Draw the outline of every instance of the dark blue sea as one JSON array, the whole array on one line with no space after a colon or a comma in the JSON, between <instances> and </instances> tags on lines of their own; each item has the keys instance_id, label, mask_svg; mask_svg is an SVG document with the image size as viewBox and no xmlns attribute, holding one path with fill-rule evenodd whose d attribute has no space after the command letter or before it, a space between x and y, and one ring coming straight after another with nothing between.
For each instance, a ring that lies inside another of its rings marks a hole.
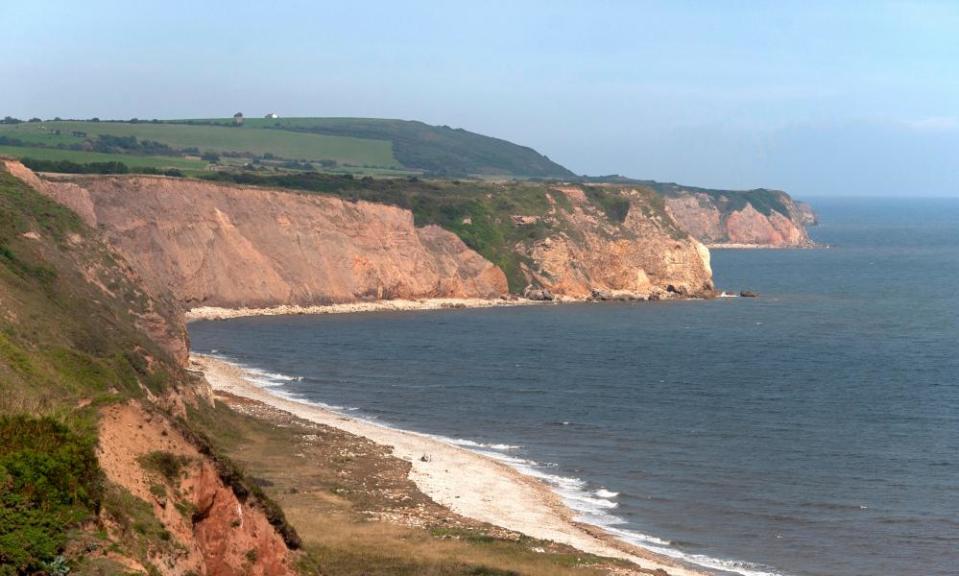
<instances>
[{"instance_id":1,"label":"dark blue sea","mask_svg":"<svg viewBox=\"0 0 959 576\"><path fill-rule=\"evenodd\" d=\"M264 383L285 394L337 407L394 426L440 435L505 459L551 483L585 519L603 525L627 539L723 572L804 576L958 575L959 567L959 200L814 200L822 224L810 231L827 249L770 251L713 251L713 270L719 288L755 290L761 297L665 303L587 304L497 309L239 319L190 325L193 348L260 369Z\"/></svg>"}]
</instances>

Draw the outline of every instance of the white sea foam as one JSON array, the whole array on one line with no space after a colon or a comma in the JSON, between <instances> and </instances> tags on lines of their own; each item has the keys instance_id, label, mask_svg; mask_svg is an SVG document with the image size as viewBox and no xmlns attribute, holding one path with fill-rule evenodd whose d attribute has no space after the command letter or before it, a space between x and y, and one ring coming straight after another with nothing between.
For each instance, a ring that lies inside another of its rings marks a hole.
<instances>
[{"instance_id":1,"label":"white sea foam","mask_svg":"<svg viewBox=\"0 0 959 576\"><path fill-rule=\"evenodd\" d=\"M454 438L449 438L437 436L438 439L460 446L470 448L484 448L494 450L506 451L517 450L521 448L521 446L501 443L482 443L466 439Z\"/></svg>"},{"instance_id":2,"label":"white sea foam","mask_svg":"<svg viewBox=\"0 0 959 576\"><path fill-rule=\"evenodd\" d=\"M603 488L591 492L587 490L588 483L583 479L552 474L544 471L542 465L532 460L483 448L489 447L469 440L442 438L445 440L506 463L526 475L539 479L562 497L567 506L577 514L577 520L600 527L618 539L691 565L743 576L785 576L766 567L752 563L712 557L700 554L688 553L675 548L671 541L621 527L629 521L611 513L619 504L613 501L620 493Z\"/></svg>"}]
</instances>

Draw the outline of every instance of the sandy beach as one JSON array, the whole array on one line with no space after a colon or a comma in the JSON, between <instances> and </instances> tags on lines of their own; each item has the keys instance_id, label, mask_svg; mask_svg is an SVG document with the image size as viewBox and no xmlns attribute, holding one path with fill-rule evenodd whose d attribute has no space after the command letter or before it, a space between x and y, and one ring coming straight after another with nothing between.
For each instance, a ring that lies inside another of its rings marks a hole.
<instances>
[{"instance_id":1,"label":"sandy beach","mask_svg":"<svg viewBox=\"0 0 959 576\"><path fill-rule=\"evenodd\" d=\"M386 311L417 311L468 308L485 308L545 304L551 302L536 301L523 298L507 299L459 298L429 298L415 300L399 299L312 306L283 305L265 308L242 308L196 307L186 312L185 317L187 322L199 320L219 320L243 317L256 316L331 314Z\"/></svg>"},{"instance_id":2,"label":"sandy beach","mask_svg":"<svg viewBox=\"0 0 959 576\"><path fill-rule=\"evenodd\" d=\"M430 436L391 428L349 417L321 407L283 398L255 385L241 367L207 356L193 354L190 367L203 372L214 390L257 401L311 422L336 428L391 448L393 456L411 463L410 478L422 492L439 504L463 516L525 534L532 537L566 544L588 553L631 561L643 570L663 570L673 576L703 576L701 572L676 564L672 560L615 539L599 528L575 522L572 513L555 493L536 479L524 475L504 463Z\"/></svg>"}]
</instances>

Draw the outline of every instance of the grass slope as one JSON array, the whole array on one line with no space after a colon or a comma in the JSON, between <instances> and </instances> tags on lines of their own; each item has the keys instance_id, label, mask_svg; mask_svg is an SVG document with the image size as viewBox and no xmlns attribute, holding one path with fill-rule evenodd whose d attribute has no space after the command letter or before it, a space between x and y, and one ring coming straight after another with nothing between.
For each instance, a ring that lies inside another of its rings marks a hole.
<instances>
[{"instance_id":1,"label":"grass slope","mask_svg":"<svg viewBox=\"0 0 959 576\"><path fill-rule=\"evenodd\" d=\"M121 162L132 168L178 169L185 172L199 172L206 168L207 162L194 159L166 156L142 156L127 154L116 154L58 149L50 148L6 146L0 145L0 155L21 159L26 158L55 161L67 161L79 163Z\"/></svg>"},{"instance_id":2,"label":"grass slope","mask_svg":"<svg viewBox=\"0 0 959 576\"><path fill-rule=\"evenodd\" d=\"M202 152L231 153L260 156L267 154L286 159L311 161L330 160L345 163L391 168L401 167L393 156L391 144L387 140L269 130L255 130L216 125L197 125L138 122L49 121L6 125L0 125L0 136L19 139L26 143L49 146L81 144L86 140L103 135L122 137L133 136L142 141L146 140L158 142L176 149L196 148Z\"/></svg>"},{"instance_id":3,"label":"grass slope","mask_svg":"<svg viewBox=\"0 0 959 576\"><path fill-rule=\"evenodd\" d=\"M462 176L538 178L573 178L574 174L531 149L503 140L445 126L433 126L414 121L350 118L301 118L279 119L249 118L239 127L230 119L213 119L123 122L105 121L51 121L0 124L0 146L8 147L3 151L12 156L56 160L84 161L78 156L63 156L55 153L106 152L123 156L132 167L135 158L151 158L149 166L183 168L165 159L162 164L153 163L160 157L200 163L195 169L207 167L197 157L206 152L239 159L232 164L238 165L255 160L272 169L300 169L291 163L317 163L322 169L389 175L402 175L410 172ZM115 139L137 138L132 147Z\"/></svg>"},{"instance_id":4,"label":"grass slope","mask_svg":"<svg viewBox=\"0 0 959 576\"><path fill-rule=\"evenodd\" d=\"M575 178L573 173L532 149L504 140L446 126L433 126L417 121L365 118L289 118L285 119L247 119L244 125L253 128L270 128L319 134L388 140L392 142L395 156L404 166L436 174L508 176L543 178Z\"/></svg>"}]
</instances>

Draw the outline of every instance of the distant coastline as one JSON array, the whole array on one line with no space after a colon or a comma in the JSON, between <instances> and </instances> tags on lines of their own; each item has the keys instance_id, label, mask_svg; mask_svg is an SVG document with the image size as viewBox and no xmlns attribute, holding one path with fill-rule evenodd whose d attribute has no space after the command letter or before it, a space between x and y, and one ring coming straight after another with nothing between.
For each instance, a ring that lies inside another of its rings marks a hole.
<instances>
[{"instance_id":1,"label":"distant coastline","mask_svg":"<svg viewBox=\"0 0 959 576\"><path fill-rule=\"evenodd\" d=\"M485 308L543 304L549 302L537 301L522 298L508 299L459 298L435 298L414 300L402 299L382 300L310 306L284 305L269 307L231 308L206 306L193 308L185 312L185 320L189 322L200 320L219 320L255 316L342 314L347 313L394 311L416 311L473 308Z\"/></svg>"}]
</instances>

